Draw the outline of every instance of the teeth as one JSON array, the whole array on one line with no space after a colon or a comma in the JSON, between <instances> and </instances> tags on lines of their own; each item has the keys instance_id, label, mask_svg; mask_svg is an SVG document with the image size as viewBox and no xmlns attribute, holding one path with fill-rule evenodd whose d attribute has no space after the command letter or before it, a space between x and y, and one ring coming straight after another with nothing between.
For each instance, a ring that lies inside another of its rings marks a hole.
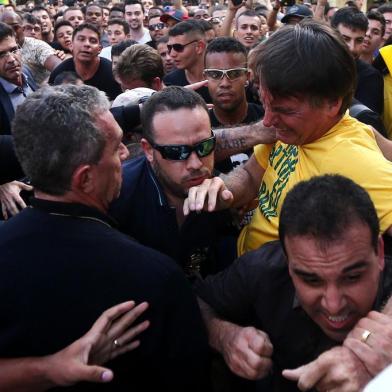
<instances>
[{"instance_id":1,"label":"teeth","mask_svg":"<svg viewBox=\"0 0 392 392\"><path fill-rule=\"evenodd\" d=\"M328 316L328 320L332 321L333 322L341 322L345 321L348 317L348 315L344 315L342 316Z\"/></svg>"}]
</instances>

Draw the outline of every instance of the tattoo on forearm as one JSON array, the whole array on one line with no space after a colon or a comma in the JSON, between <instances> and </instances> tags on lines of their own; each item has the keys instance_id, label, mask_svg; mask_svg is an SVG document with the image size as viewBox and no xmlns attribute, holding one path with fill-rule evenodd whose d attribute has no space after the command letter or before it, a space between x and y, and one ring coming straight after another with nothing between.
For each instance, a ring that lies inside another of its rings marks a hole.
<instances>
[{"instance_id":1,"label":"tattoo on forearm","mask_svg":"<svg viewBox=\"0 0 392 392\"><path fill-rule=\"evenodd\" d=\"M224 131L222 131L219 138L217 138L217 143L215 151L219 153L226 150L232 150L234 149L240 151L244 150L248 148L246 141L244 137L232 137L229 135Z\"/></svg>"}]
</instances>

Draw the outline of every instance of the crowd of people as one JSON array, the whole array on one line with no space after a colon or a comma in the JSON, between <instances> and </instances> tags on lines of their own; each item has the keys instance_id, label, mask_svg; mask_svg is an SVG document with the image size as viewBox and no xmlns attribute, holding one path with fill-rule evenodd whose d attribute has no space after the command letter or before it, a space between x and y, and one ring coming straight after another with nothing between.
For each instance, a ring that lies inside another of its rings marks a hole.
<instances>
[{"instance_id":1,"label":"crowd of people","mask_svg":"<svg viewBox=\"0 0 392 392\"><path fill-rule=\"evenodd\" d=\"M234 392L239 391L381 391L382 384L390 385L392 374L392 3L366 4L361 0L350 0L343 4L317 2L209 0L191 1L126 0L122 2L70 0L32 1L0 4L0 297L0 390L10 392L67 389L74 391L106 390L111 391L145 390Z\"/></svg>"}]
</instances>

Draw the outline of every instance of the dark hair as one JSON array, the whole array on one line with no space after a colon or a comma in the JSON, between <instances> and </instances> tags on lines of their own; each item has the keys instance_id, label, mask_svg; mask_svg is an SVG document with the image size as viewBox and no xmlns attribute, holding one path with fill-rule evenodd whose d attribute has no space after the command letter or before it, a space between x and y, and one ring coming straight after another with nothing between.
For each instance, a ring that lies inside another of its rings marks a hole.
<instances>
[{"instance_id":1,"label":"dark hair","mask_svg":"<svg viewBox=\"0 0 392 392\"><path fill-rule=\"evenodd\" d=\"M209 21L202 19L198 20L191 20L191 22L198 23L204 32L205 34L208 31L213 30L213 26L212 25Z\"/></svg>"},{"instance_id":2,"label":"dark hair","mask_svg":"<svg viewBox=\"0 0 392 392\"><path fill-rule=\"evenodd\" d=\"M142 11L144 15L145 11L143 4L140 1L136 0L125 0L124 3L124 10L127 5L136 5L136 4L140 5L142 10Z\"/></svg>"},{"instance_id":3,"label":"dark hair","mask_svg":"<svg viewBox=\"0 0 392 392\"><path fill-rule=\"evenodd\" d=\"M361 12L358 8L354 7L343 7L345 8L338 9L335 13L331 20L331 26L337 29L339 24L341 24L351 29L357 29L361 31L367 31L368 25L368 20L363 12Z\"/></svg>"},{"instance_id":4,"label":"dark hair","mask_svg":"<svg viewBox=\"0 0 392 392\"><path fill-rule=\"evenodd\" d=\"M389 3L386 3L377 8L377 11L381 13L382 14L387 13L391 13L392 11L392 4L391 2L387 2Z\"/></svg>"},{"instance_id":5,"label":"dark hair","mask_svg":"<svg viewBox=\"0 0 392 392\"><path fill-rule=\"evenodd\" d=\"M190 20L188 21L183 21L178 23L171 28L168 33L169 36L173 37L181 35L192 35L197 37L201 39L205 37L204 31L200 24L195 21Z\"/></svg>"},{"instance_id":6,"label":"dark hair","mask_svg":"<svg viewBox=\"0 0 392 392\"><path fill-rule=\"evenodd\" d=\"M71 23L69 21L65 20L61 20L55 24L54 28L54 32L55 40L57 40L56 34L57 34L58 29L64 26L68 26L72 28L73 30L73 27Z\"/></svg>"},{"instance_id":7,"label":"dark hair","mask_svg":"<svg viewBox=\"0 0 392 392\"><path fill-rule=\"evenodd\" d=\"M110 12L114 11L118 11L124 13L124 5L121 3L116 3L110 10Z\"/></svg>"},{"instance_id":8,"label":"dark hair","mask_svg":"<svg viewBox=\"0 0 392 392\"><path fill-rule=\"evenodd\" d=\"M64 71L62 72L56 76L53 82L53 85L60 85L68 83L69 84L77 84L78 81L82 81L78 75L77 76L76 72L70 71Z\"/></svg>"},{"instance_id":9,"label":"dark hair","mask_svg":"<svg viewBox=\"0 0 392 392\"><path fill-rule=\"evenodd\" d=\"M123 19L117 18L113 18L108 20L108 26L115 24L121 25L123 28L125 34L128 35L130 31L130 29L129 24Z\"/></svg>"},{"instance_id":10,"label":"dark hair","mask_svg":"<svg viewBox=\"0 0 392 392\"><path fill-rule=\"evenodd\" d=\"M15 37L15 33L13 29L8 25L6 23L0 22L0 41L3 41L5 38L10 37Z\"/></svg>"},{"instance_id":11,"label":"dark hair","mask_svg":"<svg viewBox=\"0 0 392 392\"><path fill-rule=\"evenodd\" d=\"M162 79L164 75L164 69L162 59L156 50L149 46L144 44L135 44L125 50L121 55L115 67L114 74L121 80L141 80L150 88L152 87L152 83L155 78L158 77Z\"/></svg>"},{"instance_id":12,"label":"dark hair","mask_svg":"<svg viewBox=\"0 0 392 392\"><path fill-rule=\"evenodd\" d=\"M247 50L243 44L237 40L231 37L217 37L211 41L208 45L206 49L205 56L205 60L209 53L239 53L244 55L246 62L247 56Z\"/></svg>"},{"instance_id":13,"label":"dark hair","mask_svg":"<svg viewBox=\"0 0 392 392\"><path fill-rule=\"evenodd\" d=\"M111 51L111 56L119 56L129 47L135 44L137 44L137 41L133 40L124 40L112 46Z\"/></svg>"},{"instance_id":14,"label":"dark hair","mask_svg":"<svg viewBox=\"0 0 392 392\"><path fill-rule=\"evenodd\" d=\"M30 13L24 13L22 16L22 22L25 21L25 22L30 24L35 25L37 24L41 26L41 22L40 19L39 19Z\"/></svg>"},{"instance_id":15,"label":"dark hair","mask_svg":"<svg viewBox=\"0 0 392 392\"><path fill-rule=\"evenodd\" d=\"M45 11L48 15L50 19L50 15L48 11L44 6L38 6L40 5L36 6L30 11L32 14L36 11Z\"/></svg>"},{"instance_id":16,"label":"dark hair","mask_svg":"<svg viewBox=\"0 0 392 392\"><path fill-rule=\"evenodd\" d=\"M312 236L322 244L338 240L349 227L359 222L369 227L371 234L371 243L377 254L378 251L379 222L375 208L366 190L348 178L338 175L323 175L298 183L288 193L283 203L279 220L279 237L284 247L284 239L290 236Z\"/></svg>"},{"instance_id":17,"label":"dark hair","mask_svg":"<svg viewBox=\"0 0 392 392\"><path fill-rule=\"evenodd\" d=\"M177 86L170 86L154 94L143 105L141 112L141 120L144 136L147 140L152 141L154 132L153 127L153 120L156 114L185 108L192 109L199 107L204 108L208 114L208 110L205 102L199 94L189 89Z\"/></svg>"},{"instance_id":18,"label":"dark hair","mask_svg":"<svg viewBox=\"0 0 392 392\"><path fill-rule=\"evenodd\" d=\"M95 32L98 36L98 38L99 42L101 38L101 34L98 28L94 25L90 23L86 22L85 22L76 27L73 32L72 39L73 40L77 33L85 29L91 30L91 31Z\"/></svg>"},{"instance_id":19,"label":"dark hair","mask_svg":"<svg viewBox=\"0 0 392 392\"><path fill-rule=\"evenodd\" d=\"M25 173L30 179L35 188L52 195L62 195L71 188L71 182L74 171L82 164L97 164L101 158L105 145L105 136L96 122L97 116L109 110L110 105L104 93L93 87L85 85L77 86L70 84L52 87L43 87L30 95L17 108L12 128L16 153L18 158Z\"/></svg>"},{"instance_id":20,"label":"dark hair","mask_svg":"<svg viewBox=\"0 0 392 392\"><path fill-rule=\"evenodd\" d=\"M282 97L298 97L307 98L310 104L317 107L326 99L332 100L342 98L342 105L339 113L343 114L351 104L352 97L356 84L356 70L354 60L346 45L338 33L326 24L310 19L306 19L293 26L287 25L278 30L267 40L252 50L249 62L253 69L255 76L260 82L273 96Z\"/></svg>"},{"instance_id":21,"label":"dark hair","mask_svg":"<svg viewBox=\"0 0 392 392\"><path fill-rule=\"evenodd\" d=\"M93 6L98 7L101 11L101 15L103 15L103 12L102 5L96 2L90 2L92 3L88 3L85 7L85 9L84 14L86 15L88 8L93 7Z\"/></svg>"},{"instance_id":22,"label":"dark hair","mask_svg":"<svg viewBox=\"0 0 392 392\"><path fill-rule=\"evenodd\" d=\"M382 37L385 33L385 31L386 23L385 18L382 13L381 13L376 10L370 10L366 15L369 21L370 20L375 20L381 23L381 33Z\"/></svg>"}]
</instances>

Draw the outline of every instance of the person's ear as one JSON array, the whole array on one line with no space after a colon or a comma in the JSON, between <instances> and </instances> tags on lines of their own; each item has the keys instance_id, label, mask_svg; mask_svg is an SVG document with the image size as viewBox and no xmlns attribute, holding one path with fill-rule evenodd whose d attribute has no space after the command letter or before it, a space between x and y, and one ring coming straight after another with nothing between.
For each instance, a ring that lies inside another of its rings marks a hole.
<instances>
[{"instance_id":1,"label":"person's ear","mask_svg":"<svg viewBox=\"0 0 392 392\"><path fill-rule=\"evenodd\" d=\"M91 193L94 189L95 183L95 176L93 168L91 165L80 165L74 172L72 176L71 183L71 190L81 192L87 194Z\"/></svg>"},{"instance_id":2,"label":"person's ear","mask_svg":"<svg viewBox=\"0 0 392 392\"><path fill-rule=\"evenodd\" d=\"M141 146L143 150L147 160L151 163L152 163L154 159L153 152L153 148L148 140L144 138L142 138L140 142Z\"/></svg>"}]
</instances>

